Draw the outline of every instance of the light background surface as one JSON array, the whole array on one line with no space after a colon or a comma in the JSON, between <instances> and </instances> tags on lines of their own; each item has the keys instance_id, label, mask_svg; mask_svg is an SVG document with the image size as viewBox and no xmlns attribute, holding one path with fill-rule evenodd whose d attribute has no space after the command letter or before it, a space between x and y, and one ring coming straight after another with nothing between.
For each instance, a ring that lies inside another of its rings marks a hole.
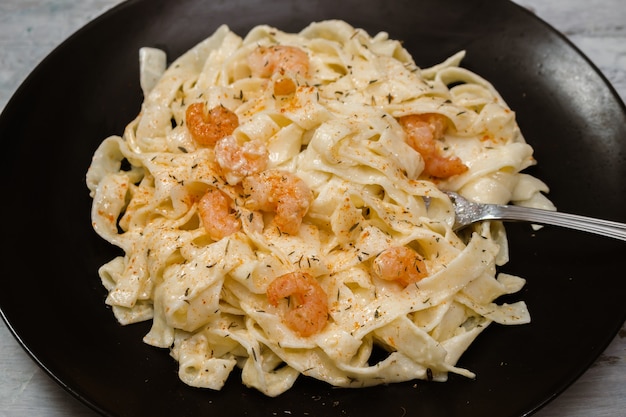
<instances>
[{"instance_id":1,"label":"light background surface","mask_svg":"<svg viewBox=\"0 0 626 417\"><path fill-rule=\"evenodd\" d=\"M68 37L88 22L122 1L115 0L0 0L0 111L19 86L41 60ZM626 0L513 0L519 4L528 8L566 36L600 69L620 95L626 101ZM0 417L29 417L33 416L54 417L94 417L98 415L66 392L33 361L17 342L4 323L0 319ZM626 416L626 325L606 350L583 376L562 394L537 413L536 417Z\"/></svg>"}]
</instances>

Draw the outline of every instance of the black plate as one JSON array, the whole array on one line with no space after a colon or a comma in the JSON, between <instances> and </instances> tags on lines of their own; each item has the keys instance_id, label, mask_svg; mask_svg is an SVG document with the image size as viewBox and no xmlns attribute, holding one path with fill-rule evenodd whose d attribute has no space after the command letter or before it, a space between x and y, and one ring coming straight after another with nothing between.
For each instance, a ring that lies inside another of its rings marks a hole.
<instances>
[{"instance_id":1,"label":"black plate","mask_svg":"<svg viewBox=\"0 0 626 417\"><path fill-rule=\"evenodd\" d=\"M242 36L254 25L265 23L296 32L315 19L339 18L373 33L382 30L403 41L421 67L436 63L462 48L469 52L463 65L492 81L517 114L523 133L536 152L539 165L530 171L551 185L551 198L561 210L626 222L626 113L624 105L591 63L565 39L529 12L508 1L469 0L346 0L339 7L337 0L184 0L135 0L119 5L72 36L37 67L12 98L0 118L0 132L5 158L3 173L3 276L0 305L7 324L35 360L68 391L102 414L112 416L287 415L343 415L517 416L530 414L568 387L603 351L626 319L623 242L547 226L535 234L527 225L509 224L512 260L503 270L529 279L520 297L529 303L533 324L515 327L491 326L462 358L459 364L478 373L476 381L453 376L448 383L406 383L360 390L334 389L315 381L301 378L293 389L273 400L242 386L235 374L221 392L193 389L178 381L177 366L166 351L147 346L140 341L148 325L119 326L104 303L105 292L99 281L96 269L117 252L90 229L90 200L84 179L93 151L108 134L120 134L139 109L142 97L138 79L137 50L143 46L161 47L173 59L225 23Z\"/></svg>"}]
</instances>

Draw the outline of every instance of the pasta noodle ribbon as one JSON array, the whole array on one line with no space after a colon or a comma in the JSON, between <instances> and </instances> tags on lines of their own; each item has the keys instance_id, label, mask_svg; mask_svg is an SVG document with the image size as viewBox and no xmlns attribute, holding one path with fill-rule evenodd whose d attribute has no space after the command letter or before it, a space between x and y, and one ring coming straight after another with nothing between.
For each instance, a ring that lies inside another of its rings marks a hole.
<instances>
[{"instance_id":1,"label":"pasta noodle ribbon","mask_svg":"<svg viewBox=\"0 0 626 417\"><path fill-rule=\"evenodd\" d=\"M340 20L316 21L296 34L260 24L242 38L224 26L166 66L164 52L149 48L141 49L141 84L145 95L141 111L120 136L106 137L95 152L85 179L93 201L91 216L94 231L124 252L99 268L99 275L108 293L107 301L121 325L150 320L153 325L143 341L167 350L179 364L179 379L192 386L220 390L238 366L243 384L275 397L289 389L301 374L340 387L361 387L419 379L445 381L450 372L473 378L475 373L456 365L463 353L491 323L506 325L529 323L531 317L523 301L500 305L497 298L520 291L526 281L497 269L509 259L506 232L500 223L480 223L458 233L453 231L454 209L444 190L455 191L476 201L552 208L545 183L521 171L535 163L532 147L525 142L512 111L489 82L461 66L463 50L431 68L420 68L400 43L382 32L373 36Z\"/></svg>"}]
</instances>

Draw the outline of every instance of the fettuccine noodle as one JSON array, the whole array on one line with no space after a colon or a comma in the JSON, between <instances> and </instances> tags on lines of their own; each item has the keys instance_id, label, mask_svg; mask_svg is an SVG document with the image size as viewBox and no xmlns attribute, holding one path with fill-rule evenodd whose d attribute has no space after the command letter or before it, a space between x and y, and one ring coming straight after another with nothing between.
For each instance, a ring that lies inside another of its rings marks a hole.
<instances>
[{"instance_id":1,"label":"fettuccine noodle","mask_svg":"<svg viewBox=\"0 0 626 417\"><path fill-rule=\"evenodd\" d=\"M101 267L99 273L115 317L123 325L151 319L153 325L143 341L168 350L179 365L179 379L192 386L220 390L235 367L241 368L242 383L272 397L287 391L301 374L341 387L362 387L417 379L445 381L450 372L473 378L473 372L456 366L461 355L490 323L521 324L531 321L524 301L498 305L496 298L519 291L526 282L522 278L495 271L509 259L505 232L500 223L480 223L458 234L453 232L454 210L444 190L455 191L475 201L553 208L544 195L546 184L521 171L535 163L530 146L523 139L513 113L490 83L460 66L464 51L431 68L420 69L399 42L380 32L373 37L341 20L316 22L294 35L261 24L241 38L224 26L166 67L163 52L147 48L141 50L144 100L140 114L126 128L123 135L106 138L95 152L86 180L93 199L92 220L96 233L125 252ZM374 364L370 357L379 350L389 352Z\"/></svg>"}]
</instances>

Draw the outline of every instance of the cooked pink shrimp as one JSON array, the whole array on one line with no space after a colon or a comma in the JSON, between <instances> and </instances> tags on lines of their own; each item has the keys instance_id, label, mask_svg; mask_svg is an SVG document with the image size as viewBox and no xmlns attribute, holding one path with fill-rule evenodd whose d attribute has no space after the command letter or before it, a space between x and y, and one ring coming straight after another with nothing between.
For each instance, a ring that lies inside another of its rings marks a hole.
<instances>
[{"instance_id":1,"label":"cooked pink shrimp","mask_svg":"<svg viewBox=\"0 0 626 417\"><path fill-rule=\"evenodd\" d=\"M279 305L279 300L287 297L287 303L280 306L280 314L285 325L302 337L307 337L320 332L328 322L328 298L326 293L315 278L305 272L293 272L280 276L271 282L267 290L268 302L275 307Z\"/></svg>"},{"instance_id":2,"label":"cooked pink shrimp","mask_svg":"<svg viewBox=\"0 0 626 417\"><path fill-rule=\"evenodd\" d=\"M307 78L309 70L309 59L307 53L298 47L281 45L268 46L258 46L248 57L248 64L251 70L252 75L256 77L269 78L276 73L281 76L274 81L274 94L278 96L288 95L294 93L296 89L296 82L292 79L298 77Z\"/></svg>"},{"instance_id":3,"label":"cooked pink shrimp","mask_svg":"<svg viewBox=\"0 0 626 417\"><path fill-rule=\"evenodd\" d=\"M242 180L243 189L247 199L246 206L253 210L271 211L275 212L274 222L281 232L291 234L297 234L303 219L308 210L313 198L312 192L305 182L297 176L287 171L275 170L266 170L254 175L246 177Z\"/></svg>"},{"instance_id":4,"label":"cooked pink shrimp","mask_svg":"<svg viewBox=\"0 0 626 417\"><path fill-rule=\"evenodd\" d=\"M292 94L296 91L297 87L295 82L290 78L281 78L274 81L274 96L287 96Z\"/></svg>"},{"instance_id":5,"label":"cooked pink shrimp","mask_svg":"<svg viewBox=\"0 0 626 417\"><path fill-rule=\"evenodd\" d=\"M193 139L199 144L205 146L213 146L219 139L232 134L239 124L238 118L235 113L221 105L214 107L207 112L205 102L191 103L186 110L186 125Z\"/></svg>"},{"instance_id":6,"label":"cooked pink shrimp","mask_svg":"<svg viewBox=\"0 0 626 417\"><path fill-rule=\"evenodd\" d=\"M298 47L281 45L275 45L271 46L259 46L249 55L247 59L253 76L267 78L276 73L293 75L298 74L304 77L308 76L309 66L309 59L307 53Z\"/></svg>"},{"instance_id":7,"label":"cooked pink shrimp","mask_svg":"<svg viewBox=\"0 0 626 417\"><path fill-rule=\"evenodd\" d=\"M464 173L469 168L457 157L446 157L441 154L441 150L437 146L436 140L441 138L446 130L447 120L445 116L434 113L428 113L424 114L415 114L401 117L399 121L407 136L407 143L423 156L425 164L424 173L430 176L443 179L456 175Z\"/></svg>"},{"instance_id":8,"label":"cooked pink shrimp","mask_svg":"<svg viewBox=\"0 0 626 417\"><path fill-rule=\"evenodd\" d=\"M215 146L215 159L225 175L227 180L231 184L236 184L244 177L258 173L265 169L268 161L268 152L265 146L261 142L255 141L250 141L246 142L242 145L238 144L235 136L229 135L219 140Z\"/></svg>"},{"instance_id":9,"label":"cooked pink shrimp","mask_svg":"<svg viewBox=\"0 0 626 417\"><path fill-rule=\"evenodd\" d=\"M414 250L405 246L397 246L386 249L375 258L372 268L374 275L381 279L389 281L396 281L404 287L408 285L419 281L428 275L428 272L422 256Z\"/></svg>"},{"instance_id":10,"label":"cooked pink shrimp","mask_svg":"<svg viewBox=\"0 0 626 417\"><path fill-rule=\"evenodd\" d=\"M240 230L241 224L235 212L231 207L232 200L223 192L217 188L209 187L198 203L198 212L204 227L207 232L212 239L217 240L230 235Z\"/></svg>"}]
</instances>

